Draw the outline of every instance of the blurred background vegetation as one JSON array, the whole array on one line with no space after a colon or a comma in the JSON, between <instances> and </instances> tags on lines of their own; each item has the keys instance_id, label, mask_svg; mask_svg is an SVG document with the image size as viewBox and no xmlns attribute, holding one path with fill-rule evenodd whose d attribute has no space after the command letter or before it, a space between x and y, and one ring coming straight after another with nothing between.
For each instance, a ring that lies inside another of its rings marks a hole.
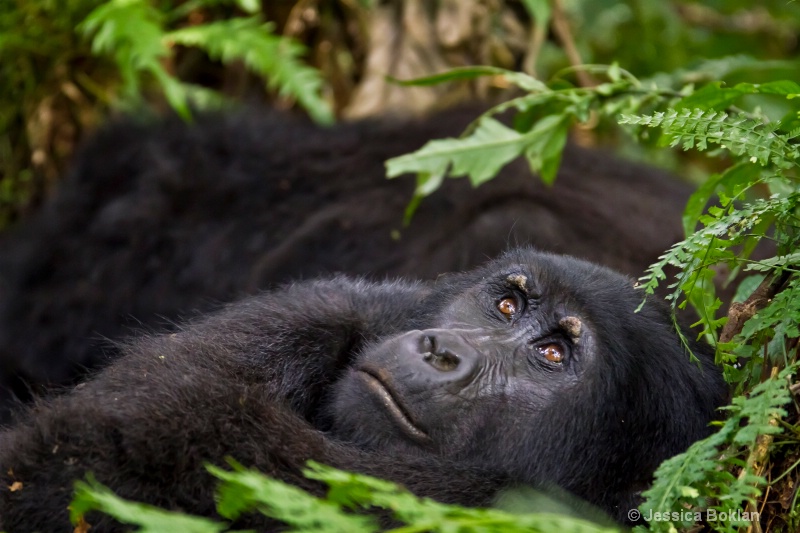
<instances>
[{"instance_id":1,"label":"blurred background vegetation","mask_svg":"<svg viewBox=\"0 0 800 533\"><path fill-rule=\"evenodd\" d=\"M188 117L189 108L218 105L227 100L268 101L285 108L298 104L320 123L380 114L417 114L476 98L495 98L512 89L501 75L426 87L404 87L393 83L387 76L404 79L426 76L457 66L490 65L527 72L547 81L560 71L578 63L620 64L641 79L690 68L693 81L762 82L775 79L800 80L797 63L800 4L783 0L467 0L231 0L0 0L0 228L39 204L63 170L77 142L112 112L146 104L157 112L173 107ZM640 158L642 149L621 139L611 124L588 124L572 133L582 144L611 143ZM708 62L705 81L694 67L700 60L726 57L717 70ZM668 166L675 155L662 151L647 158ZM684 174L706 173L702 165L682 165ZM580 73L577 81L585 86L594 82L589 74ZM758 105L773 105L768 98ZM730 61L741 54L740 64Z\"/></svg>"}]
</instances>

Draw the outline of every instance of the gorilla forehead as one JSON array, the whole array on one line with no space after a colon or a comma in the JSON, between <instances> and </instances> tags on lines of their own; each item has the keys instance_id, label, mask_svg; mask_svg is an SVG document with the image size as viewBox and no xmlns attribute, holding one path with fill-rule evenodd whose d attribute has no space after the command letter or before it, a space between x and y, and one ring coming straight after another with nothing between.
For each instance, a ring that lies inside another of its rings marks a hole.
<instances>
[{"instance_id":1,"label":"gorilla forehead","mask_svg":"<svg viewBox=\"0 0 800 533\"><path fill-rule=\"evenodd\" d=\"M626 293L634 294L632 288L634 280L607 268L574 257L541 252L531 248L521 248L509 251L485 267L489 270L514 272L516 266L533 277L527 281L538 284L538 288L553 287L568 291L572 295L585 294L588 290L593 297L609 292L614 293L624 286Z\"/></svg>"},{"instance_id":2,"label":"gorilla forehead","mask_svg":"<svg viewBox=\"0 0 800 533\"><path fill-rule=\"evenodd\" d=\"M583 311L592 316L607 316L610 309L613 313L632 314L645 296L634 288L635 280L607 268L572 257L542 252L532 248L518 248L507 252L475 271L442 277L435 285L433 301L453 301L453 296L460 294L467 297L482 297L487 289L501 294L503 290L519 290L531 301L555 310L578 312ZM447 314L447 310L439 309L442 313Z\"/></svg>"}]
</instances>

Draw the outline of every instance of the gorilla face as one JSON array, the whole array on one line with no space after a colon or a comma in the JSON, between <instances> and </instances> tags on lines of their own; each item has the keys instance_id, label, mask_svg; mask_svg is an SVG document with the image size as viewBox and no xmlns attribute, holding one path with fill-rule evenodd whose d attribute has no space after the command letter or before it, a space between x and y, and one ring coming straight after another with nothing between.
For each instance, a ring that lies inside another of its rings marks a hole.
<instances>
[{"instance_id":1,"label":"gorilla face","mask_svg":"<svg viewBox=\"0 0 800 533\"><path fill-rule=\"evenodd\" d=\"M582 262L570 260L569 269L562 269L563 258L519 253L506 259L499 270L496 263L479 276L449 276L428 300L443 304L425 315L437 317L419 329L396 335L367 347L335 387L333 406L334 431L338 436L372 449L433 449L445 455L469 456L481 453L475 445L483 445L487 435L503 433L514 427L542 425L537 419L543 416L563 418L558 406L568 405L591 385L594 369L601 366L597 358L614 359L598 348L598 336L593 320L632 322L641 317L633 313L641 298L627 278ZM587 301L619 303L593 318L594 307L583 304ZM640 341L638 332L627 344L635 347ZM575 278L584 280L575 286Z\"/></svg>"}]
</instances>

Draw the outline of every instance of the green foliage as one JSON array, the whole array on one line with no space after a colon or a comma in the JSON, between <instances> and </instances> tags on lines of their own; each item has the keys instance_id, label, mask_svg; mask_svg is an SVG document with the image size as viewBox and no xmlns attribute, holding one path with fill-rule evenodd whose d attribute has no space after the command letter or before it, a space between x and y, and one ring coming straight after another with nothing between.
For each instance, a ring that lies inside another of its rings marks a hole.
<instances>
[{"instance_id":1,"label":"green foliage","mask_svg":"<svg viewBox=\"0 0 800 533\"><path fill-rule=\"evenodd\" d=\"M249 18L238 18L185 28L167 33L164 37L167 41L186 46L194 46L206 50L212 59L218 59L225 63L242 60L252 71L267 77L269 87L276 88L285 96L296 98L315 120L323 125L333 123L333 116L330 107L320 96L322 81L317 71L301 62L300 57L307 51L300 43L274 34L274 24L263 24L257 16Z\"/></svg>"},{"instance_id":2,"label":"green foliage","mask_svg":"<svg viewBox=\"0 0 800 533\"><path fill-rule=\"evenodd\" d=\"M765 479L753 472L753 461L747 459L747 453L752 454L759 436L781 433L775 422L788 414L783 407L792 400L788 390L789 378L799 367L795 364L785 369L775 378L756 385L747 397L737 396L726 409L728 417L717 432L705 439L695 443L685 452L663 462L656 472L654 485L643 494L647 500L639 507L645 517L660 512L665 514L677 511L677 520L659 520L650 522L650 531L673 531L676 526L689 527L695 520L694 510L714 510L713 516L735 517L724 521L709 521L709 525L716 531L727 533L739 532L739 527L751 525L748 520L741 520L743 506L760 495Z\"/></svg>"},{"instance_id":3,"label":"green foliage","mask_svg":"<svg viewBox=\"0 0 800 533\"><path fill-rule=\"evenodd\" d=\"M286 524L288 531L370 533L383 530L375 517L364 514L364 510L386 509L397 522L405 525L389 530L395 533L427 532L536 533L618 533L617 529L596 525L581 519L546 513L516 515L492 509L473 509L439 503L426 498L419 498L395 484L368 476L343 472L311 461L304 473L308 478L324 482L329 488L326 498L317 498L296 487L270 478L230 460L231 471L208 465L208 471L221 480L218 491L217 508L221 516L233 520L248 512L257 512ZM71 506L71 518L74 524L79 523L88 511L100 511L123 523L137 527L143 532L184 531L202 533L214 533L228 530L226 525L206 519L163 510L142 504L123 500L90 477L87 482L77 482L75 498Z\"/></svg>"},{"instance_id":4,"label":"green foliage","mask_svg":"<svg viewBox=\"0 0 800 533\"><path fill-rule=\"evenodd\" d=\"M229 471L208 465L208 471L223 481L218 490L218 510L221 516L230 519L236 519L244 513L255 511L274 518L302 531L373 531L377 528L373 518L345 512L333 499L329 501L315 497L298 488L267 477L253 470L249 470L234 462L230 462L235 470Z\"/></svg>"},{"instance_id":5,"label":"green foliage","mask_svg":"<svg viewBox=\"0 0 800 533\"><path fill-rule=\"evenodd\" d=\"M792 141L799 132L779 133L778 125L770 126L745 117L699 110L657 112L651 117L636 118L632 113L665 105L669 102L692 103L694 95L703 92L704 98L694 98L697 104L719 105L720 96L705 88L693 93L689 84L677 89L682 82L711 67L721 73L737 69L749 62L738 57L698 65L698 71L681 71L671 76L661 75L658 79L640 80L618 66L584 65L581 70L605 76L607 81L591 88L573 86L562 77L577 69L567 69L547 84L523 74L490 67L474 67L452 70L435 76L401 82L407 85L425 85L481 76L501 77L527 93L494 107L476 119L460 138L431 141L416 152L387 160L387 176L391 178L407 173L417 174L416 196L406 214L410 216L420 199L436 191L445 177L467 177L476 186L495 176L501 167L523 154L533 171L539 174L544 182L550 184L555 178L568 131L571 126L597 116L607 121L622 113L622 123L655 127L663 124L669 128L673 144L705 151L709 144L724 146L737 155L750 154L752 162L786 164L798 154ZM792 82L778 81L760 85L740 83L736 87L737 95L768 94L793 98L800 86ZM509 110L518 112L511 128L493 118ZM708 199L694 198L694 214L699 214ZM715 191L713 187L706 190L708 197Z\"/></svg>"},{"instance_id":6,"label":"green foliage","mask_svg":"<svg viewBox=\"0 0 800 533\"><path fill-rule=\"evenodd\" d=\"M191 107L203 108L219 104L223 100L218 86L189 83L186 79L206 82L204 61L198 61L203 52L235 71L240 62L284 97L295 99L319 124L330 124L334 115L321 90L321 75L304 62L305 48L294 39L276 34L274 26L261 21L261 3L256 0L191 0L176 2L161 0L0 0L0 193L0 230L19 215L28 203L40 201L45 189L61 175L77 140L100 121L110 106L141 110L143 101L159 101L161 93L176 111L187 118Z\"/></svg>"},{"instance_id":7,"label":"green foliage","mask_svg":"<svg viewBox=\"0 0 800 533\"><path fill-rule=\"evenodd\" d=\"M709 149L709 144L716 144L737 156L747 155L751 163L758 163L765 166L771 162L777 167L787 169L797 165L797 161L800 151L792 142L800 133L799 129L783 135L777 133L780 123L766 124L742 116L730 117L727 113L697 108L693 109L684 108L680 111L672 109L666 112L657 112L650 116L633 116L623 114L620 119L621 124L641 125L653 128L661 127L671 146L680 146L685 150L696 149L701 152ZM716 107L721 99L706 96L701 99L692 99L699 91L677 103L692 100L693 105L697 105L704 101L708 102L709 109Z\"/></svg>"},{"instance_id":8,"label":"green foliage","mask_svg":"<svg viewBox=\"0 0 800 533\"><path fill-rule=\"evenodd\" d=\"M759 364L752 364L750 372L754 375L761 372L761 366L765 363L776 366L786 365L797 355L787 352L786 339L797 339L800 335L800 278L796 277L790 281L786 287L772 299L769 306L755 314L744 326L737 340L734 352L739 358L745 358ZM800 258L797 253L778 258L782 261L788 261L796 268L800 262ZM764 268L767 261L753 266ZM766 362L761 358L765 351ZM762 349L766 345L767 350Z\"/></svg>"},{"instance_id":9,"label":"green foliage","mask_svg":"<svg viewBox=\"0 0 800 533\"><path fill-rule=\"evenodd\" d=\"M700 222L705 226L675 245L654 264L649 267L647 275L641 278L642 286L647 294L653 294L655 289L666 277L664 270L667 265L675 266L682 271L677 283L670 285L673 290L666 298L677 303L682 295L688 295L698 277L714 277L712 266L723 261L735 265L744 258L734 252L733 247L744 243L751 238L754 228L761 226L758 231L763 231L764 221L791 223L800 200L800 193L794 193L785 198L777 197L756 200L746 206L738 208L729 198L722 207L711 207L706 215L700 216ZM710 328L703 333L711 333L724 323L705 324Z\"/></svg>"},{"instance_id":10,"label":"green foliage","mask_svg":"<svg viewBox=\"0 0 800 533\"><path fill-rule=\"evenodd\" d=\"M795 273L795 279L762 311L747 324L735 341L717 344L718 360L732 365L725 370L730 379L744 389L745 381L759 379L764 362L783 366L792 360L786 349L786 340L798 337L790 321L798 314L794 288L800 267L795 251L800 243L797 227L800 192L797 183L800 155L797 140L800 130L787 131L782 120L768 122L766 117L752 118L742 111L733 109L730 113L716 111L722 102L729 106L745 93L781 94L800 110L796 99L800 87L793 83L779 81L759 86L742 83L729 90L718 84L710 84L678 102L707 108L671 110L646 116L621 116L620 123L661 129L664 140L672 146L703 151L716 146L739 159L738 163L708 180L690 199L683 219L688 238L677 244L652 265L641 281L646 292L651 293L665 279L664 268L668 264L682 271L668 298L680 306L681 295L694 304L692 297L698 279L713 280L716 264L725 263L735 274L743 268L754 271L777 273L787 269ZM727 317L715 317L721 302L715 296L709 305L699 306L704 333L714 340ZM748 258L760 239L771 233L780 257L752 263ZM767 186L770 198L750 200L754 188ZM709 282L702 289L706 295L713 289ZM705 206L717 192L716 205ZM695 231L694 226L698 221L701 227ZM775 317L785 318L776 323Z\"/></svg>"},{"instance_id":11,"label":"green foliage","mask_svg":"<svg viewBox=\"0 0 800 533\"><path fill-rule=\"evenodd\" d=\"M591 89L569 86L555 89L527 75L498 68L483 67L456 69L440 75L402 82L409 85L425 85L480 76L500 76L528 93L490 109L475 121L460 139L432 140L416 152L388 160L386 164L388 178L412 172L417 174L416 201L438 189L445 177L468 177L473 185L477 186L491 178L506 164L520 155L524 156L533 172L539 173L545 183L552 183L558 170L569 127L577 121L587 121L592 110L625 92L639 82L626 73L628 80L621 80L621 70L616 66L607 67L587 66L588 70L606 73L611 81ZM513 108L520 113L512 129L493 117ZM641 101L630 104L637 108Z\"/></svg>"},{"instance_id":12,"label":"green foliage","mask_svg":"<svg viewBox=\"0 0 800 533\"><path fill-rule=\"evenodd\" d=\"M0 0L0 230L12 219L17 208L30 200L36 193L37 181L31 165L32 140L28 137L29 127L28 118L39 109L44 101L55 99L66 78L78 59L89 55L88 46L75 37L74 28L98 2L94 0L63 0L59 2L40 0Z\"/></svg>"},{"instance_id":13,"label":"green foliage","mask_svg":"<svg viewBox=\"0 0 800 533\"><path fill-rule=\"evenodd\" d=\"M437 190L446 175L457 176L468 176L472 184L476 186L494 177L501 167L522 154L526 155L532 171L540 173L545 182L552 183L559 165L568 130L569 120L565 115L550 115L541 120L527 132L521 133L505 126L487 114L478 120L470 134L462 139L448 139L431 141L415 153L390 159L387 163L387 173L390 178L409 172L417 172L416 197L423 197ZM407 217L412 214L408 210Z\"/></svg>"},{"instance_id":14,"label":"green foliage","mask_svg":"<svg viewBox=\"0 0 800 533\"><path fill-rule=\"evenodd\" d=\"M92 53L113 55L115 61L123 82L124 99L129 102L139 100L141 92L140 78L144 73L148 73L161 82L165 89L166 95L170 102L183 116L188 117L189 111L185 93L179 82L169 75L162 62L169 54L168 48L162 40L162 14L150 4L140 0L111 0L92 11L78 29L87 35L92 36Z\"/></svg>"},{"instance_id":15,"label":"green foliage","mask_svg":"<svg viewBox=\"0 0 800 533\"><path fill-rule=\"evenodd\" d=\"M563 4L578 29L574 39L586 63L609 63L616 61L642 76L652 76L661 72L672 73L688 66L694 67L698 58L715 58L744 54L763 60L776 56L786 49L786 40L792 40L800 24L800 4L777 0L692 0L671 1L657 0L572 0ZM563 67L566 60L559 54L551 52L549 61ZM763 81L751 78L755 71L748 69L747 76L742 81ZM710 79L722 79L717 74Z\"/></svg>"},{"instance_id":16,"label":"green foliage","mask_svg":"<svg viewBox=\"0 0 800 533\"><path fill-rule=\"evenodd\" d=\"M648 525L651 531L675 531L675 527L688 527L701 516L706 516L712 529L728 533L748 525L756 499L763 494L766 482L759 464L768 457L770 440L760 449L757 441L782 431L781 421L789 415L783 407L789 401L788 386L798 367L797 339L800 335L800 240L798 218L800 214L800 127L800 86L793 80L775 79L762 83L741 82L730 86L708 77L711 72L723 77L755 65L751 59L736 56L703 62L694 69L681 69L642 81L617 66L586 65L566 70L545 84L517 74L475 68L442 74L435 81L478 75L503 76L525 93L480 115L459 139L433 140L418 151L386 162L389 178L408 172L417 172L416 201L435 190L445 177L467 176L475 186L486 181L513 158L523 155L548 184L554 177L568 127L596 116L600 122L616 120L643 141L705 153L721 158L730 166L706 180L690 198L683 219L687 237L662 255L639 281L644 294L652 294L667 278L667 266L678 270L667 297L675 311L690 304L699 312L699 333L716 347L718 361L739 396L735 397L718 432L662 465L642 507L643 515L662 513ZM714 290L720 264L729 268L729 282L742 272L754 273L737 292L738 301L746 300L764 279L786 279L776 294L730 338L720 339L720 331L729 321ZM576 87L563 78L579 68L607 80L592 87ZM759 241L771 239L779 255L755 261L750 258ZM504 124L497 116L510 110L515 115ZM433 80L429 78L404 83L425 85ZM768 379L771 370L783 369L778 378ZM764 68L779 71L785 64L774 63Z\"/></svg>"},{"instance_id":17,"label":"green foliage","mask_svg":"<svg viewBox=\"0 0 800 533\"><path fill-rule=\"evenodd\" d=\"M182 82L167 70L164 63L172 55L174 44L204 49L212 59L218 59L225 63L241 60L251 71L266 78L270 87L277 87L283 95L296 98L319 123L330 124L333 120L332 110L319 94L322 82L317 71L303 64L299 59L306 51L301 44L274 34L274 25L262 23L259 17L240 17L167 31L164 22L167 17L146 0L111 0L92 11L79 28L85 34L92 37L92 49L94 53L112 56L122 77L124 102L137 102L142 92L141 82L148 76L153 79L162 87L169 102L181 115L188 118L191 104L202 107L219 101L219 95L197 85Z\"/></svg>"},{"instance_id":18,"label":"green foliage","mask_svg":"<svg viewBox=\"0 0 800 533\"><path fill-rule=\"evenodd\" d=\"M108 514L124 524L137 526L139 533L162 533L171 531L191 533L217 533L225 530L224 526L209 519L185 515L178 513L170 512L148 505L124 500L115 495L112 491L95 480L92 476L88 474L86 482L77 481L75 485L75 497L70 506L70 517L73 524L78 524L87 512L95 510Z\"/></svg>"}]
</instances>

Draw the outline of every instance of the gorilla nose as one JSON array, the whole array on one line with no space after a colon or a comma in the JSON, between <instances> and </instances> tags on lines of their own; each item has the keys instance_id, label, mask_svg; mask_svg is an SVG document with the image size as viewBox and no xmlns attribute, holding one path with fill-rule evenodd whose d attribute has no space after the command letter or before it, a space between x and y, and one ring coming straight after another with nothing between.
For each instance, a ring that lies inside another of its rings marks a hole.
<instances>
[{"instance_id":1,"label":"gorilla nose","mask_svg":"<svg viewBox=\"0 0 800 533\"><path fill-rule=\"evenodd\" d=\"M460 361L458 354L447 347L441 345L441 341L437 342L437 336L427 334L422 336L421 347L423 354L423 360L431 366L436 369L443 372L449 372L457 369Z\"/></svg>"},{"instance_id":2,"label":"gorilla nose","mask_svg":"<svg viewBox=\"0 0 800 533\"><path fill-rule=\"evenodd\" d=\"M421 333L419 340L419 351L423 360L428 366L442 374L442 378L458 379L462 377L469 377L477 367L479 356L478 351L466 341L462 332L447 330L426 330Z\"/></svg>"}]
</instances>

